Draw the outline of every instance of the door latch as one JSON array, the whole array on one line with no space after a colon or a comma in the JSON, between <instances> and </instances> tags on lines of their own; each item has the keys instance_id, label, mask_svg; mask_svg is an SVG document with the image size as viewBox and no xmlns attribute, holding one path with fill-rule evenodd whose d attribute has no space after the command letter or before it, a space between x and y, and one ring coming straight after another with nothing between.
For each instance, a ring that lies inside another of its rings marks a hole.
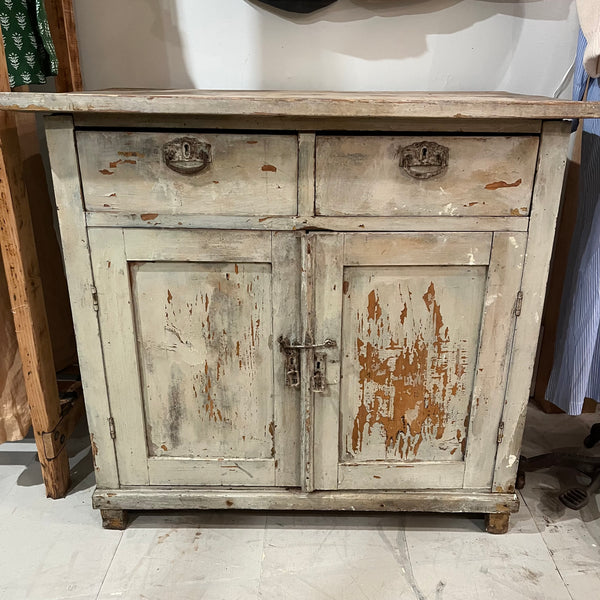
<instances>
[{"instance_id":1,"label":"door latch","mask_svg":"<svg viewBox=\"0 0 600 600\"><path fill-rule=\"evenodd\" d=\"M330 339L326 339L323 343L317 344L290 344L287 339L280 338L279 342L281 347L283 351L290 349L295 350L305 350L309 349L330 348L335 348L337 345L335 341Z\"/></svg>"},{"instance_id":2,"label":"door latch","mask_svg":"<svg viewBox=\"0 0 600 600\"><path fill-rule=\"evenodd\" d=\"M326 386L326 365L327 355L324 353L315 353L314 358L314 368L311 383L311 392L321 393L325 392Z\"/></svg>"},{"instance_id":3,"label":"door latch","mask_svg":"<svg viewBox=\"0 0 600 600\"><path fill-rule=\"evenodd\" d=\"M294 388L299 387L300 383L299 356L299 352L300 351L288 348L283 350L285 357L285 386Z\"/></svg>"},{"instance_id":4,"label":"door latch","mask_svg":"<svg viewBox=\"0 0 600 600\"><path fill-rule=\"evenodd\" d=\"M288 387L300 387L300 350L307 350L325 348L334 348L338 345L334 340L326 339L323 343L315 344L308 344L290 343L289 339L281 337L279 339L280 347L285 356L285 385ZM314 358L314 366L313 373L311 377L311 391L316 392L324 392L326 384L325 373L325 368L327 355L324 353L315 353Z\"/></svg>"}]
</instances>

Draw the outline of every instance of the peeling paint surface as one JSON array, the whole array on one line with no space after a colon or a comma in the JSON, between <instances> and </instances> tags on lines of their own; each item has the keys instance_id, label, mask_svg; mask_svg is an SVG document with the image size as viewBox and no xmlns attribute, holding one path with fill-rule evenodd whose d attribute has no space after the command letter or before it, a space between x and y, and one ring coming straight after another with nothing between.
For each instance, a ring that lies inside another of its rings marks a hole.
<instances>
[{"instance_id":1,"label":"peeling paint surface","mask_svg":"<svg viewBox=\"0 0 600 600\"><path fill-rule=\"evenodd\" d=\"M202 458L272 458L274 434L272 379L263 375L273 371L272 352L268 343L271 336L271 268L269 264L223 263L156 263L134 263L131 270L140 367L143 386L148 449L150 456Z\"/></svg>"},{"instance_id":2,"label":"peeling paint surface","mask_svg":"<svg viewBox=\"0 0 600 600\"><path fill-rule=\"evenodd\" d=\"M340 454L343 460L385 460L400 461L463 460L467 442L470 405L484 296L486 267L390 267L376 268L352 267L345 270L344 279L350 282L344 300L342 371L342 430Z\"/></svg>"}]
</instances>

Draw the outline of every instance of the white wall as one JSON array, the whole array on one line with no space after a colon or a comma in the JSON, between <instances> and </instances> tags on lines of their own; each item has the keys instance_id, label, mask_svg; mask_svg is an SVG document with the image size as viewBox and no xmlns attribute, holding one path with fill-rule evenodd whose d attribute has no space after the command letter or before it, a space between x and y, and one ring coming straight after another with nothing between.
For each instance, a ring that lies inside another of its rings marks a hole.
<instances>
[{"instance_id":1,"label":"white wall","mask_svg":"<svg viewBox=\"0 0 600 600\"><path fill-rule=\"evenodd\" d=\"M532 94L552 95L574 59L578 24L574 0L342 0L309 16L281 12L251 0L74 0L85 89L124 87L234 89L377 90L472 90L502 90Z\"/></svg>"}]
</instances>

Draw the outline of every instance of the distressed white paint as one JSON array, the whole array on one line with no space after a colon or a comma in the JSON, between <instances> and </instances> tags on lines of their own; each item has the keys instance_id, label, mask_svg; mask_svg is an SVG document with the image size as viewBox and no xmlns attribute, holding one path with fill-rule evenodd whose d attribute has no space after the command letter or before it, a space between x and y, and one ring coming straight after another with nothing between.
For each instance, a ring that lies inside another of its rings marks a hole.
<instances>
[{"instance_id":1,"label":"distressed white paint","mask_svg":"<svg viewBox=\"0 0 600 600\"><path fill-rule=\"evenodd\" d=\"M296 214L297 197L297 140L295 136L273 135L187 133L184 137L209 144L209 163L201 172L193 174L176 172L168 166L163 155L163 145L181 140L181 133L78 131L77 138L84 197L87 210L138 212L145 213L148 220L158 213L242 215L269 214L277 215Z\"/></svg>"},{"instance_id":2,"label":"distressed white paint","mask_svg":"<svg viewBox=\"0 0 600 600\"><path fill-rule=\"evenodd\" d=\"M538 141L537 137L454 137L408 136L317 136L316 163L316 199L317 215L418 216L446 215L451 216L523 216L528 214L537 156ZM402 148L425 141L444 146L449 152L447 168L437 175L428 179L417 179L408 174L400 164ZM440 180L444 185L444 193L439 192ZM447 202L447 195L451 195L453 202Z\"/></svg>"}]
</instances>

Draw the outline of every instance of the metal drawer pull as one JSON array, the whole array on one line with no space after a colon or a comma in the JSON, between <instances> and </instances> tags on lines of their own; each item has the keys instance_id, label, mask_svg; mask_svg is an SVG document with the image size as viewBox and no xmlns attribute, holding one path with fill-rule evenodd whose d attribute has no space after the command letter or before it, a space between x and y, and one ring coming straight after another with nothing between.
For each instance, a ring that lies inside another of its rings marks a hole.
<instances>
[{"instance_id":1,"label":"metal drawer pull","mask_svg":"<svg viewBox=\"0 0 600 600\"><path fill-rule=\"evenodd\" d=\"M211 154L211 144L200 139L192 137L180 137L166 142L163 146L163 158L167 167L176 172L186 175L192 175L200 172L206 169L212 163Z\"/></svg>"},{"instance_id":2,"label":"metal drawer pull","mask_svg":"<svg viewBox=\"0 0 600 600\"><path fill-rule=\"evenodd\" d=\"M428 179L439 175L445 172L448 168L449 154L449 148L431 141L423 141L411 144L405 147L400 147L400 167L410 176L416 179Z\"/></svg>"}]
</instances>

